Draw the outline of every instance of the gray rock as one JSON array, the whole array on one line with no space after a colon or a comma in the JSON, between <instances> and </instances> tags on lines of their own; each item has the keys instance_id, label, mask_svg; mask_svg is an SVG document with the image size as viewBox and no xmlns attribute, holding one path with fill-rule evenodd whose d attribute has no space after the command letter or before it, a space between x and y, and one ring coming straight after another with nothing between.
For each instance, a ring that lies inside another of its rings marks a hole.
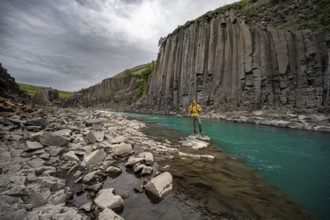
<instances>
[{"instance_id":1,"label":"gray rock","mask_svg":"<svg viewBox=\"0 0 330 220\"><path fill-rule=\"evenodd\" d=\"M64 154L63 153L63 158L67 160L72 161L80 162L80 160L73 151L70 151L68 152Z\"/></svg>"},{"instance_id":2,"label":"gray rock","mask_svg":"<svg viewBox=\"0 0 330 220\"><path fill-rule=\"evenodd\" d=\"M26 126L37 126L42 128L43 130L46 127L47 123L45 119L44 119L38 118L40 119L35 119L26 121L24 124Z\"/></svg>"},{"instance_id":3,"label":"gray rock","mask_svg":"<svg viewBox=\"0 0 330 220\"><path fill-rule=\"evenodd\" d=\"M123 218L115 213L115 212L110 209L106 208L101 212L99 213L98 220L124 220L124 218Z\"/></svg>"},{"instance_id":4,"label":"gray rock","mask_svg":"<svg viewBox=\"0 0 330 220\"><path fill-rule=\"evenodd\" d=\"M100 190L95 199L94 202L97 206L103 209L107 208L111 209L115 209L122 208L124 204L122 199L119 195L115 195L113 194L114 190L113 188L108 188L110 189L104 189Z\"/></svg>"},{"instance_id":5,"label":"gray rock","mask_svg":"<svg viewBox=\"0 0 330 220\"><path fill-rule=\"evenodd\" d=\"M143 158L136 158L135 156L131 156L125 164L126 167L133 166L133 165L141 163L145 161L145 159Z\"/></svg>"},{"instance_id":6,"label":"gray rock","mask_svg":"<svg viewBox=\"0 0 330 220\"><path fill-rule=\"evenodd\" d=\"M85 140L86 140L87 143L92 144L98 141L99 142L103 141L104 137L104 132L94 131L90 131L86 136Z\"/></svg>"},{"instance_id":7,"label":"gray rock","mask_svg":"<svg viewBox=\"0 0 330 220\"><path fill-rule=\"evenodd\" d=\"M82 163L82 166L90 166L103 161L105 159L106 155L106 153L102 150L96 150L92 152L92 153L85 157Z\"/></svg>"},{"instance_id":8,"label":"gray rock","mask_svg":"<svg viewBox=\"0 0 330 220\"><path fill-rule=\"evenodd\" d=\"M80 210L81 209L85 211L88 212L92 210L92 202L88 202L80 206Z\"/></svg>"},{"instance_id":9,"label":"gray rock","mask_svg":"<svg viewBox=\"0 0 330 220\"><path fill-rule=\"evenodd\" d=\"M60 147L53 146L52 150L51 148L49 152L52 156L57 156L63 153L64 151L64 149Z\"/></svg>"},{"instance_id":10,"label":"gray rock","mask_svg":"<svg viewBox=\"0 0 330 220\"><path fill-rule=\"evenodd\" d=\"M70 137L71 135L72 130L68 129L61 129L63 130L59 130L52 133L53 135L58 136Z\"/></svg>"},{"instance_id":11,"label":"gray rock","mask_svg":"<svg viewBox=\"0 0 330 220\"><path fill-rule=\"evenodd\" d=\"M42 177L38 177L38 183L44 187L49 188L52 192L60 190L64 188L65 186L65 180L61 179L51 176L44 176Z\"/></svg>"},{"instance_id":12,"label":"gray rock","mask_svg":"<svg viewBox=\"0 0 330 220\"><path fill-rule=\"evenodd\" d=\"M91 144L93 144L97 141L95 135L94 137L94 133L95 132L91 131L86 135L85 139L86 143Z\"/></svg>"},{"instance_id":13,"label":"gray rock","mask_svg":"<svg viewBox=\"0 0 330 220\"><path fill-rule=\"evenodd\" d=\"M89 127L94 125L92 124L100 124L101 122L101 120L96 118L94 119L90 119L85 121L86 126Z\"/></svg>"},{"instance_id":14,"label":"gray rock","mask_svg":"<svg viewBox=\"0 0 330 220\"><path fill-rule=\"evenodd\" d=\"M41 167L34 169L35 174L38 176L43 175L41 174L45 174L47 175L52 174L56 172L56 168L51 166L41 166Z\"/></svg>"},{"instance_id":15,"label":"gray rock","mask_svg":"<svg viewBox=\"0 0 330 220\"><path fill-rule=\"evenodd\" d=\"M107 173L114 174L115 175L120 173L123 171L119 168L114 166L109 166L106 170Z\"/></svg>"},{"instance_id":16,"label":"gray rock","mask_svg":"<svg viewBox=\"0 0 330 220\"><path fill-rule=\"evenodd\" d=\"M46 132L42 134L39 139L42 144L48 146L66 146L68 144L68 140L65 138L61 136L54 135Z\"/></svg>"},{"instance_id":17,"label":"gray rock","mask_svg":"<svg viewBox=\"0 0 330 220\"><path fill-rule=\"evenodd\" d=\"M122 155L129 154L132 150L132 145L130 144L125 144L124 143L120 144L112 145L112 151L114 155Z\"/></svg>"},{"instance_id":18,"label":"gray rock","mask_svg":"<svg viewBox=\"0 0 330 220\"><path fill-rule=\"evenodd\" d=\"M139 156L136 157L140 158L144 158L146 164L148 165L152 165L154 163L153 154L149 152L143 152L137 155Z\"/></svg>"},{"instance_id":19,"label":"gray rock","mask_svg":"<svg viewBox=\"0 0 330 220\"><path fill-rule=\"evenodd\" d=\"M89 173L84 176L83 181L86 183L88 183L95 180L97 176L100 172L98 171L93 171Z\"/></svg>"},{"instance_id":20,"label":"gray rock","mask_svg":"<svg viewBox=\"0 0 330 220\"><path fill-rule=\"evenodd\" d=\"M137 183L135 184L134 189L136 191L142 193L143 192L143 188L144 182L142 179L139 179Z\"/></svg>"},{"instance_id":21,"label":"gray rock","mask_svg":"<svg viewBox=\"0 0 330 220\"><path fill-rule=\"evenodd\" d=\"M165 197L172 189L172 176L169 172L165 172L155 177L148 182L145 186L145 190L151 193L161 199Z\"/></svg>"},{"instance_id":22,"label":"gray rock","mask_svg":"<svg viewBox=\"0 0 330 220\"><path fill-rule=\"evenodd\" d=\"M98 192L101 188L103 184L102 182L98 183L97 183L93 185L86 185L84 184L83 188L86 189L91 190L95 192Z\"/></svg>"},{"instance_id":23,"label":"gray rock","mask_svg":"<svg viewBox=\"0 0 330 220\"><path fill-rule=\"evenodd\" d=\"M141 171L141 175L148 175L152 174L153 170L153 168L145 165L143 164L141 164L137 166L133 169L136 174L137 172Z\"/></svg>"},{"instance_id":24,"label":"gray rock","mask_svg":"<svg viewBox=\"0 0 330 220\"><path fill-rule=\"evenodd\" d=\"M45 161L43 159L37 158L35 159L33 159L27 162L28 164L29 165L33 168L38 168L44 165Z\"/></svg>"},{"instance_id":25,"label":"gray rock","mask_svg":"<svg viewBox=\"0 0 330 220\"><path fill-rule=\"evenodd\" d=\"M115 144L125 143L124 142L128 139L124 136L117 136L116 138L112 139L112 143Z\"/></svg>"},{"instance_id":26,"label":"gray rock","mask_svg":"<svg viewBox=\"0 0 330 220\"><path fill-rule=\"evenodd\" d=\"M60 190L55 192L54 194L50 195L50 196L47 201L48 204L52 204L56 205L65 203L66 201L70 196L70 194L69 193L64 190L66 189L62 189Z\"/></svg>"},{"instance_id":27,"label":"gray rock","mask_svg":"<svg viewBox=\"0 0 330 220\"><path fill-rule=\"evenodd\" d=\"M77 210L72 207L67 207L62 204L54 205L50 204L46 204L46 205L33 210L32 211L27 213L27 218L28 220L41 219L47 219L76 220L86 220L87 218L86 216L82 214L78 214L78 210Z\"/></svg>"},{"instance_id":28,"label":"gray rock","mask_svg":"<svg viewBox=\"0 0 330 220\"><path fill-rule=\"evenodd\" d=\"M13 220L22 220L26 219L27 213L28 212L24 209L13 210L15 209L9 211L1 210L0 213L0 218L6 220L8 219Z\"/></svg>"},{"instance_id":29,"label":"gray rock","mask_svg":"<svg viewBox=\"0 0 330 220\"><path fill-rule=\"evenodd\" d=\"M26 141L27 148L29 148L26 150L35 150L42 149L43 147L43 145L41 143L37 142Z\"/></svg>"},{"instance_id":30,"label":"gray rock","mask_svg":"<svg viewBox=\"0 0 330 220\"><path fill-rule=\"evenodd\" d=\"M181 142L181 145L185 147L190 147L194 150L199 150L207 147L211 144L210 143L202 140L197 139L192 136L191 136L187 138Z\"/></svg>"}]
</instances>

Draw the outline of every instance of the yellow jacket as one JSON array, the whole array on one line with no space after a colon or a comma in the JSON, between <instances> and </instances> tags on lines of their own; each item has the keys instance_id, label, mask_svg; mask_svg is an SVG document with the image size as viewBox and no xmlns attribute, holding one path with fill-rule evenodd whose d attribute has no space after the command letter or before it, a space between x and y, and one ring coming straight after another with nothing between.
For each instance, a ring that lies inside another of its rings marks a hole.
<instances>
[{"instance_id":1,"label":"yellow jacket","mask_svg":"<svg viewBox=\"0 0 330 220\"><path fill-rule=\"evenodd\" d=\"M192 117L196 117L200 115L198 113L202 110L200 105L198 104L195 105L191 104L190 105L188 111L190 112Z\"/></svg>"}]
</instances>

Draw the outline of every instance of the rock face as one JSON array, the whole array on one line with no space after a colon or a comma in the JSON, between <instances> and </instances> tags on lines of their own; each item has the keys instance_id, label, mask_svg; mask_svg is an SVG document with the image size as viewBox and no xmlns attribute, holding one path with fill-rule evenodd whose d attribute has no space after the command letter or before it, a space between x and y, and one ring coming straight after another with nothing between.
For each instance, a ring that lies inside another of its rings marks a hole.
<instances>
[{"instance_id":1,"label":"rock face","mask_svg":"<svg viewBox=\"0 0 330 220\"><path fill-rule=\"evenodd\" d=\"M110 78L105 79L101 82L84 90L79 94L79 98L75 98L75 103L80 104L86 107L93 106L97 106L101 105L108 104L115 106L125 105L131 105L133 102L136 94L135 91L138 85L137 79L131 78L125 78L125 70L124 72L119 73L115 76ZM143 64L138 66L137 66L130 69L132 72L137 71L145 67L147 65ZM110 105L106 105L107 107Z\"/></svg>"},{"instance_id":2,"label":"rock face","mask_svg":"<svg viewBox=\"0 0 330 220\"><path fill-rule=\"evenodd\" d=\"M293 109L326 112L330 112L330 70L329 66L330 52L330 32L305 30L289 31L283 30L270 26L265 27L259 24L247 24L244 19L231 10L208 19L193 23L170 34L162 45L159 52L155 71L150 75L148 92L144 103L149 107L165 110L185 111L191 99L195 98L208 110L225 111L238 110L277 109L284 110Z\"/></svg>"},{"instance_id":3,"label":"rock face","mask_svg":"<svg viewBox=\"0 0 330 220\"><path fill-rule=\"evenodd\" d=\"M58 90L50 88L45 88L41 90L39 90L37 91L33 99L33 102L36 104L44 105L48 105L59 100L59 95Z\"/></svg>"},{"instance_id":4,"label":"rock face","mask_svg":"<svg viewBox=\"0 0 330 220\"><path fill-rule=\"evenodd\" d=\"M22 90L21 92L19 85L15 82L15 78L14 78L8 73L6 69L2 67L2 66L0 62L0 95L1 97L12 98L16 98L20 96L28 97L27 96Z\"/></svg>"}]
</instances>

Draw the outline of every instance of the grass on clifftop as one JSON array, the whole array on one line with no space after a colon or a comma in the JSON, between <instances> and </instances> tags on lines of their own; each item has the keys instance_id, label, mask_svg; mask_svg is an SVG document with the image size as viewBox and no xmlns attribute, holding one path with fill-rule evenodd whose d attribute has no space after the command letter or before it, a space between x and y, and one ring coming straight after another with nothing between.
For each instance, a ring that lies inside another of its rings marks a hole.
<instances>
[{"instance_id":1,"label":"grass on clifftop","mask_svg":"<svg viewBox=\"0 0 330 220\"><path fill-rule=\"evenodd\" d=\"M21 90L25 91L32 97L34 97L37 91L47 87L30 85L28 84L21 84L23 83L19 84ZM61 91L59 89L59 97L63 99L69 98L69 97L73 96L74 93L73 92Z\"/></svg>"}]
</instances>

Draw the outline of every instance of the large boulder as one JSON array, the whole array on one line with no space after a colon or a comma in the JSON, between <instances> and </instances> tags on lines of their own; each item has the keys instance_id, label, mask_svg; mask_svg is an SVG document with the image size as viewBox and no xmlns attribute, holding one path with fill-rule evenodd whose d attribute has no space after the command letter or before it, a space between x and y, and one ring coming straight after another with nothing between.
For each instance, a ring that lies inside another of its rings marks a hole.
<instances>
[{"instance_id":1,"label":"large boulder","mask_svg":"<svg viewBox=\"0 0 330 220\"><path fill-rule=\"evenodd\" d=\"M124 218L123 218L115 213L115 212L110 209L106 208L101 212L99 213L98 220L124 220Z\"/></svg>"},{"instance_id":2,"label":"large boulder","mask_svg":"<svg viewBox=\"0 0 330 220\"><path fill-rule=\"evenodd\" d=\"M108 188L110 189L104 189L100 190L96 197L94 201L97 206L103 209L107 208L112 209L119 209L123 207L123 199L118 195L114 195L114 189L112 188Z\"/></svg>"},{"instance_id":3,"label":"large boulder","mask_svg":"<svg viewBox=\"0 0 330 220\"><path fill-rule=\"evenodd\" d=\"M127 144L124 143L120 144L112 145L112 151L114 155L122 155L129 154L132 150L132 146L131 144Z\"/></svg>"},{"instance_id":4,"label":"large boulder","mask_svg":"<svg viewBox=\"0 0 330 220\"><path fill-rule=\"evenodd\" d=\"M172 176L169 172L165 172L155 177L148 182L145 186L145 190L151 193L160 199L164 198L172 189Z\"/></svg>"},{"instance_id":5,"label":"large boulder","mask_svg":"<svg viewBox=\"0 0 330 220\"><path fill-rule=\"evenodd\" d=\"M96 150L92 152L92 153L85 157L82 163L83 166L90 166L103 161L106 157L106 153L102 150Z\"/></svg>"},{"instance_id":6,"label":"large boulder","mask_svg":"<svg viewBox=\"0 0 330 220\"><path fill-rule=\"evenodd\" d=\"M49 146L66 146L68 144L68 140L65 138L61 136L50 134L52 133L44 132L39 138L40 142L44 145Z\"/></svg>"}]
</instances>

